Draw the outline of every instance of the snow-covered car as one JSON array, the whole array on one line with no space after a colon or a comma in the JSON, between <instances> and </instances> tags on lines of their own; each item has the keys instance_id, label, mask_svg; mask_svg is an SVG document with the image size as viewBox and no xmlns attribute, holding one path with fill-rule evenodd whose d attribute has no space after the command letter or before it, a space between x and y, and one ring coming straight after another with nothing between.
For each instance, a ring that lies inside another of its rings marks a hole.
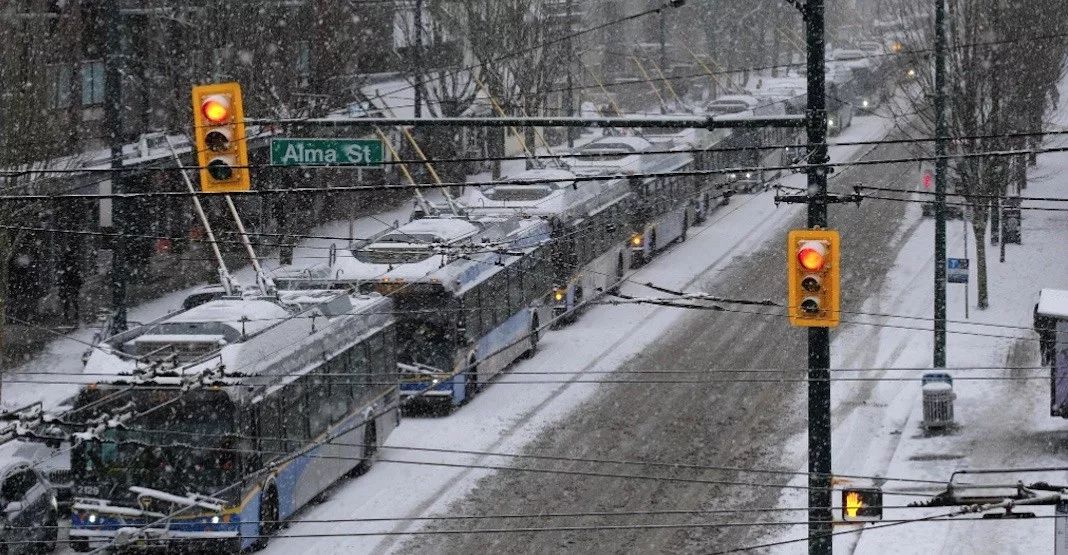
<instances>
[{"instance_id":1,"label":"snow-covered car","mask_svg":"<svg viewBox=\"0 0 1068 555\"><path fill-rule=\"evenodd\" d=\"M3 547L5 553L28 553L53 551L58 535L59 510L55 492L41 471L34 467L30 461L14 458L0 462L0 538L9 543Z\"/></svg>"}]
</instances>

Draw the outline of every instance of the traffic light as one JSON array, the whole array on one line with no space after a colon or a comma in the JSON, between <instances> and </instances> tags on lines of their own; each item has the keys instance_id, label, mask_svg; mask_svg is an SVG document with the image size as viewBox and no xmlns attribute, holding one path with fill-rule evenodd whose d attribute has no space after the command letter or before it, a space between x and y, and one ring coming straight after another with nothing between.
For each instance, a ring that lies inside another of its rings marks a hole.
<instances>
[{"instance_id":1,"label":"traffic light","mask_svg":"<svg viewBox=\"0 0 1068 555\"><path fill-rule=\"evenodd\" d=\"M787 239L788 295L788 314L792 325L807 327L833 327L839 324L840 302L840 237L837 230L801 229L790 231Z\"/></svg>"},{"instance_id":2,"label":"traffic light","mask_svg":"<svg viewBox=\"0 0 1068 555\"><path fill-rule=\"evenodd\" d=\"M239 83L223 83L209 85L193 86L192 97L194 116L194 133L200 176L201 190L208 192L225 192L246 191L250 189L250 177L248 167L248 148L245 130L241 91Z\"/></svg>"},{"instance_id":3,"label":"traffic light","mask_svg":"<svg viewBox=\"0 0 1068 555\"><path fill-rule=\"evenodd\" d=\"M883 495L880 488L851 488L842 490L842 520L849 522L864 522L881 520L883 516Z\"/></svg>"}]
</instances>

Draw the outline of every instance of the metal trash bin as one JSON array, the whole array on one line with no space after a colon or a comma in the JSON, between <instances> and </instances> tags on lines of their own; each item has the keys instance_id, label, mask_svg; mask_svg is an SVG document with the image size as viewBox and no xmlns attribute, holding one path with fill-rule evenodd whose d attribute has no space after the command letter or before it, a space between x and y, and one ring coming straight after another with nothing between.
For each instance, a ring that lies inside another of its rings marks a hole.
<instances>
[{"instance_id":1,"label":"metal trash bin","mask_svg":"<svg viewBox=\"0 0 1068 555\"><path fill-rule=\"evenodd\" d=\"M953 391L952 378L948 373L928 373L923 376L922 381L923 409L923 418L922 427L927 430L951 427L954 423L954 401L956 397Z\"/></svg>"}]
</instances>

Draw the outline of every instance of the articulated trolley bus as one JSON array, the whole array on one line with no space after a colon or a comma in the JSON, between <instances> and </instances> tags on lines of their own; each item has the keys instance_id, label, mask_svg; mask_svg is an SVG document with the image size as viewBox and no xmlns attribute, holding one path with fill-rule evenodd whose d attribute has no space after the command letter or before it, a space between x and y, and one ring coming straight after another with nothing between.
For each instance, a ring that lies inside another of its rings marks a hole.
<instances>
[{"instance_id":1,"label":"articulated trolley bus","mask_svg":"<svg viewBox=\"0 0 1068 555\"><path fill-rule=\"evenodd\" d=\"M401 396L456 407L471 399L486 383L516 359L536 349L540 324L548 321L545 304L553 277L547 244L551 237L549 224L542 219L499 216L444 216L418 219L353 245L350 256L339 255L333 264L313 267L276 277L276 281L290 287L352 287L386 294L394 301L398 327L398 361L402 373Z\"/></svg>"},{"instance_id":2,"label":"articulated trolley bus","mask_svg":"<svg viewBox=\"0 0 1068 555\"><path fill-rule=\"evenodd\" d=\"M84 388L73 407L80 420L113 419L128 415L122 424L79 442L72 454L74 500L70 536L73 548L79 551L117 540L132 546L193 550L212 548L231 552L259 545L286 519L341 478L367 468L375 450L400 422L395 353L396 331L389 300L378 295L352 296L334 291L281 292L272 296L216 299L107 339L88 359L86 373L119 374L109 381Z\"/></svg>"}]
</instances>

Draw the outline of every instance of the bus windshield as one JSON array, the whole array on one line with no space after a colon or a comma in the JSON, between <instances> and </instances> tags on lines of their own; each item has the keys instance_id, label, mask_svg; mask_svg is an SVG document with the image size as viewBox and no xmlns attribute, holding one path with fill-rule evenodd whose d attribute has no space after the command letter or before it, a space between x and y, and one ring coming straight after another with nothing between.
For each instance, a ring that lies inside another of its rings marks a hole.
<instances>
[{"instance_id":1,"label":"bus windshield","mask_svg":"<svg viewBox=\"0 0 1068 555\"><path fill-rule=\"evenodd\" d=\"M80 483L90 485L91 490L80 493L112 500L122 500L136 496L128 489L134 485L181 495L190 492L211 494L233 483L240 475L238 450L243 449L236 438L235 408L225 393L220 391L192 391L184 393L171 389L133 391L126 395L119 395L110 410L127 402L133 402L127 409L143 415L127 422L124 427L105 430L99 440L83 442L72 454L72 469ZM89 390L80 396L88 405L110 392Z\"/></svg>"}]
</instances>

